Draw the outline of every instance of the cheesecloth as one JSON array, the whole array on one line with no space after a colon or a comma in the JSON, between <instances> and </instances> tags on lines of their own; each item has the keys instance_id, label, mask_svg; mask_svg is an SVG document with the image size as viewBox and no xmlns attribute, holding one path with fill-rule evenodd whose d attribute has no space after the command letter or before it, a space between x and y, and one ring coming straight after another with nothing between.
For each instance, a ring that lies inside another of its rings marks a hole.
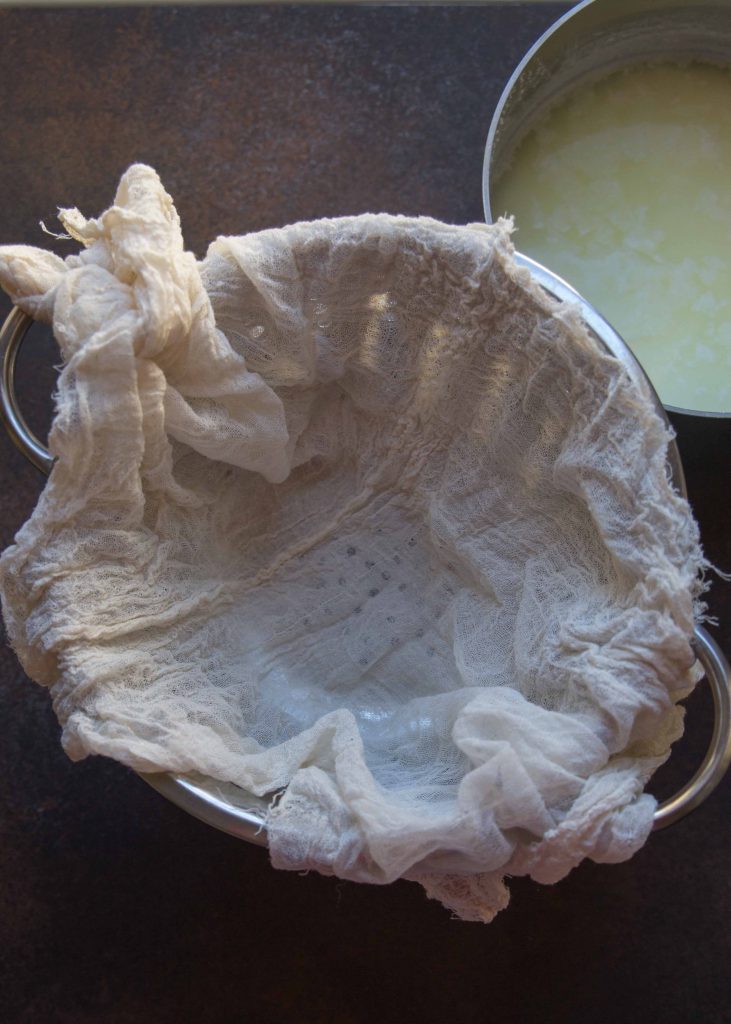
<instances>
[{"instance_id":1,"label":"cheesecloth","mask_svg":"<svg viewBox=\"0 0 731 1024\"><path fill-rule=\"evenodd\" d=\"M371 215L320 221L214 241L202 264L184 250L178 215L153 169L136 164L123 176L114 205L95 221L65 209L60 220L85 249L66 259L26 246L0 248L0 282L18 306L53 325L63 358L49 447L58 460L36 509L0 562L3 608L11 639L29 676L50 688L68 755L105 754L143 772L200 773L273 798L266 821L273 864L375 883L411 878L465 919L489 921L507 902L505 874L555 882L585 857L602 862L625 860L647 839L656 802L641 789L683 728L677 702L697 679L690 644L704 564L691 511L667 480L667 428L618 361L597 348L573 308L555 304L514 261L509 222L455 228L429 219Z\"/></svg>"}]
</instances>

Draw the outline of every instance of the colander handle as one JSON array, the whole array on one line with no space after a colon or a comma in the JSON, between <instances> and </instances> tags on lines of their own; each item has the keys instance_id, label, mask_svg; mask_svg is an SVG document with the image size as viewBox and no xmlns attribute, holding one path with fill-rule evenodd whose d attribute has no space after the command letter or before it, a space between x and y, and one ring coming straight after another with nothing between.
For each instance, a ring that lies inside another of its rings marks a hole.
<instances>
[{"instance_id":1,"label":"colander handle","mask_svg":"<svg viewBox=\"0 0 731 1024\"><path fill-rule=\"evenodd\" d=\"M700 766L689 782L674 795L659 805L654 816L654 830L662 829L674 823L699 806L719 784L731 762L731 671L727 661L717 644L702 627L696 627L693 646L710 686L714 704L714 723L710 745ZM37 439L28 426L17 403L14 385L16 359L24 338L33 320L16 306L9 314L0 330L0 350L2 354L2 373L0 381L0 415L7 431L14 443L33 465L46 474L50 473L55 460L48 449Z\"/></svg>"},{"instance_id":2,"label":"colander handle","mask_svg":"<svg viewBox=\"0 0 731 1024\"><path fill-rule=\"evenodd\" d=\"M0 416L12 441L31 463L44 473L49 474L55 461L49 450L35 436L28 426L17 402L14 383L16 360L26 333L33 322L32 318L15 306L5 320L0 331L0 350L2 354L2 373L0 377Z\"/></svg>"},{"instance_id":3,"label":"colander handle","mask_svg":"<svg viewBox=\"0 0 731 1024\"><path fill-rule=\"evenodd\" d=\"M703 761L691 779L675 794L661 803L655 812L653 829L658 830L673 824L696 808L705 800L721 781L731 762L731 670L723 653L713 638L701 626L695 626L693 647L710 686L714 705L714 720L711 740Z\"/></svg>"}]
</instances>

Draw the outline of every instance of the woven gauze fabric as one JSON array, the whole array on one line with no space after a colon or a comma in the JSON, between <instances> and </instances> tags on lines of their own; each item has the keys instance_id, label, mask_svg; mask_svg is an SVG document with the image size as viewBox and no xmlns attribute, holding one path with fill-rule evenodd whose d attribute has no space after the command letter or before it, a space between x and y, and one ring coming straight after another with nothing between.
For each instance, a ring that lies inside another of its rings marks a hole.
<instances>
[{"instance_id":1,"label":"woven gauze fabric","mask_svg":"<svg viewBox=\"0 0 731 1024\"><path fill-rule=\"evenodd\" d=\"M62 221L84 249L66 260L22 245L0 249L0 281L13 300L34 317L51 321L64 358L49 446L58 461L31 518L2 557L2 598L9 634L28 674L50 688L69 756L108 755L137 770L197 773L272 799L266 821L273 864L375 883L411 878L465 919L488 920L507 902L506 873L553 883L586 856L602 862L625 860L647 839L656 802L641 790L682 729L678 701L696 681L691 645L703 563L693 516L667 479L667 429L650 401L588 334L574 307L556 304L515 261L508 222L455 228L430 219L371 215L320 221L214 241L202 263L185 251L178 217L154 170L136 164L124 175L113 206L96 221L62 210Z\"/></svg>"}]
</instances>

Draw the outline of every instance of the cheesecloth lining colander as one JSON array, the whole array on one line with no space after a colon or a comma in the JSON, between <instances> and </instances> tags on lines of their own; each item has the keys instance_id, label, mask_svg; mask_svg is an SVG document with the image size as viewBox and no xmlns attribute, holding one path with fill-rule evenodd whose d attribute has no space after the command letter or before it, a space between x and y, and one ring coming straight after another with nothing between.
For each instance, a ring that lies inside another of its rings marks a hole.
<instances>
[{"instance_id":1,"label":"cheesecloth lining colander","mask_svg":"<svg viewBox=\"0 0 731 1024\"><path fill-rule=\"evenodd\" d=\"M61 219L85 250L65 260L28 246L0 248L0 282L26 313L51 321L64 358L50 443L57 462L35 512L1 560L3 607L12 641L29 675L50 687L69 756L105 753L140 771L197 772L261 795L277 793L266 818L273 864L382 884L406 876L467 919L489 920L508 900L502 876L521 873L551 883L584 858L625 860L646 840L656 802L641 789L683 728L678 701L696 681L691 641L704 564L692 515L667 478L667 427L618 361L597 348L573 308L550 301L514 260L509 225L453 227L432 220L373 215L314 222L215 242L201 265L184 251L178 218L154 171L138 165L126 172L112 208L96 221L65 210Z\"/></svg>"}]
</instances>

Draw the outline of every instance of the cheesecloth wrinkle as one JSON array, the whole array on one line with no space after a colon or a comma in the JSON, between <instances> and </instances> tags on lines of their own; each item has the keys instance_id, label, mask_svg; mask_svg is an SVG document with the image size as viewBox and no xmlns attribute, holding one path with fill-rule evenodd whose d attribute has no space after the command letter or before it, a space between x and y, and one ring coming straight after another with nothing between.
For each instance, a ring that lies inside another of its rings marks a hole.
<instances>
[{"instance_id":1,"label":"cheesecloth wrinkle","mask_svg":"<svg viewBox=\"0 0 731 1024\"><path fill-rule=\"evenodd\" d=\"M0 284L29 315L51 322L64 359L49 445L57 461L36 509L0 562L3 610L13 643L29 676L49 687L70 757L105 754L143 772L199 773L272 798L267 823L273 864L375 883L411 878L466 920L490 920L506 903L505 874L555 882L585 857L604 862L627 859L649 835L655 803L642 787L683 729L679 701L697 678L690 644L704 564L690 508L667 480L667 427L621 366L589 336L574 307L556 304L514 260L509 223L455 227L424 218L371 215L325 220L214 241L201 264L185 251L177 212L153 169L136 164L123 176L113 206L95 221L67 209L60 217L83 251L66 259L24 245L0 248Z\"/></svg>"}]
</instances>

